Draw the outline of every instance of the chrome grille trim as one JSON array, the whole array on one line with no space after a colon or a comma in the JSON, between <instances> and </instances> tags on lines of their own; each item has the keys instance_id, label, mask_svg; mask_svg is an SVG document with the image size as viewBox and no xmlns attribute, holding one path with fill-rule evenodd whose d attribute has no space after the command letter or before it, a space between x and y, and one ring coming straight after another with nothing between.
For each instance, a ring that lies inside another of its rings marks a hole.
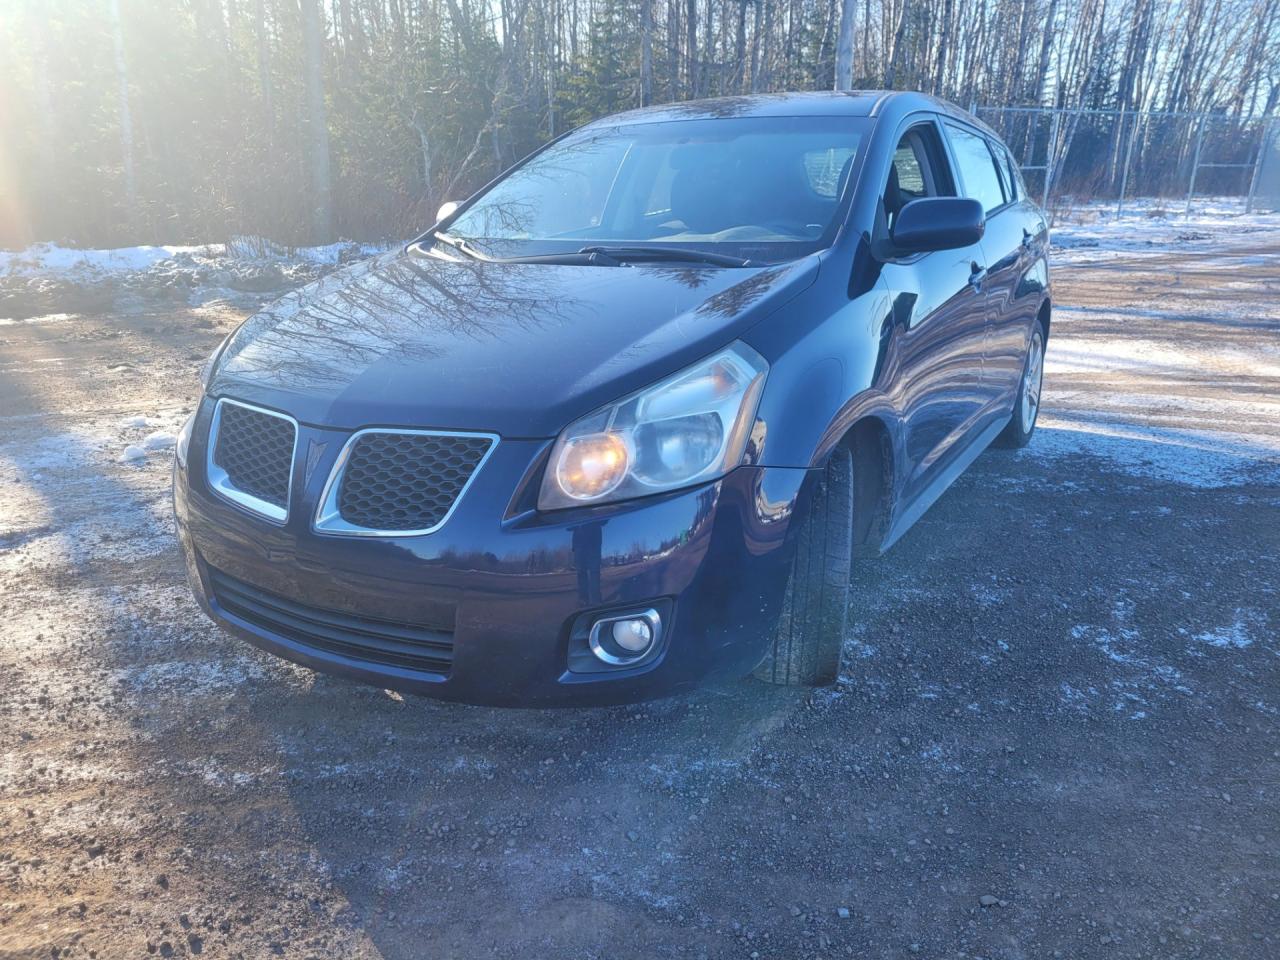
<instances>
[{"instance_id":1,"label":"chrome grille trim","mask_svg":"<svg viewBox=\"0 0 1280 960\"><path fill-rule=\"evenodd\" d=\"M313 523L315 532L337 536L366 537L399 537L427 535L440 529L446 524L497 447L500 437L496 434L484 432L394 428L378 428L359 429L349 437L337 458L326 482ZM360 526L347 522L341 514L339 503L341 481L352 451L360 438L371 434L484 439L489 441L488 447L440 520L430 527L417 529L385 529Z\"/></svg>"},{"instance_id":2,"label":"chrome grille trim","mask_svg":"<svg viewBox=\"0 0 1280 960\"><path fill-rule=\"evenodd\" d=\"M222 397L216 403L211 423L206 454L206 475L210 487L216 495L246 510L280 525L285 525L292 500L293 472L296 456L299 433L298 420L281 412ZM291 425L293 432L293 444L289 457L289 476L286 503L283 508L236 487L224 469L215 462L224 405L231 405L286 421Z\"/></svg>"}]
</instances>

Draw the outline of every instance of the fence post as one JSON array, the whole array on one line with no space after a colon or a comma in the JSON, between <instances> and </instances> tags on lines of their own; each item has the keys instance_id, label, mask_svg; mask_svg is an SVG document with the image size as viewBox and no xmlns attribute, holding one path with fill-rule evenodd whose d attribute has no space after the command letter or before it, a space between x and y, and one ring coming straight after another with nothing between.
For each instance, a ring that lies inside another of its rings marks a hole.
<instances>
[{"instance_id":1,"label":"fence post","mask_svg":"<svg viewBox=\"0 0 1280 960\"><path fill-rule=\"evenodd\" d=\"M1246 214L1252 213L1253 205L1260 180L1262 167L1270 144L1274 121L1274 118L1266 118L1261 124L1261 133L1252 173L1246 204Z\"/></svg>"},{"instance_id":2,"label":"fence post","mask_svg":"<svg viewBox=\"0 0 1280 960\"><path fill-rule=\"evenodd\" d=\"M1184 217L1189 217L1191 212L1192 199L1196 182L1206 120L1208 115L1201 114L1198 126L1192 166Z\"/></svg>"},{"instance_id":3,"label":"fence post","mask_svg":"<svg viewBox=\"0 0 1280 960\"><path fill-rule=\"evenodd\" d=\"M1049 140L1047 146L1045 172L1041 207L1047 210L1049 193L1055 167L1054 158L1060 115L1059 111L1055 108L1052 114L1050 127Z\"/></svg>"},{"instance_id":4,"label":"fence post","mask_svg":"<svg viewBox=\"0 0 1280 960\"><path fill-rule=\"evenodd\" d=\"M1116 219L1121 218L1127 189L1127 184L1134 141L1136 132L1140 124L1140 114L1136 112L1133 115L1132 128L1128 130L1128 140L1125 151L1116 214ZM1124 123L1125 111L1121 111L1121 122Z\"/></svg>"}]
</instances>

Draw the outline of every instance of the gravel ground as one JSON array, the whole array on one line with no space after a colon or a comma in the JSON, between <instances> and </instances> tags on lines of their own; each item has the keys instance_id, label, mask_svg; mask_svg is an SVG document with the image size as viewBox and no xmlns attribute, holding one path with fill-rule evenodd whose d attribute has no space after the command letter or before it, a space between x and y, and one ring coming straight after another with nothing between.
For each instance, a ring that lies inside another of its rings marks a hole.
<instances>
[{"instance_id":1,"label":"gravel ground","mask_svg":"<svg viewBox=\"0 0 1280 960\"><path fill-rule=\"evenodd\" d=\"M219 635L189 599L172 535L167 492L172 435L195 400L197 365L242 314L218 305L38 317L0 327L0 958L176 956L458 958L858 957L863 958L1270 958L1280 955L1280 602L1280 247L1206 248L1075 259L1059 271L1042 428L1026 452L988 451L889 555L859 567L841 684L816 693L778 690L753 682L635 707L580 711L505 711L437 704L314 675Z\"/></svg>"}]
</instances>

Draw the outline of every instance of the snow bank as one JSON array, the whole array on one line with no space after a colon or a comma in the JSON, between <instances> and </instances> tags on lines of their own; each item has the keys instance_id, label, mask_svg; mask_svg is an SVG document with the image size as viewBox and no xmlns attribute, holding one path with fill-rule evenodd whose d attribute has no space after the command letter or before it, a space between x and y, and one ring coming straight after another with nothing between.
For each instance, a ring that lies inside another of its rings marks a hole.
<instances>
[{"instance_id":1,"label":"snow bank","mask_svg":"<svg viewBox=\"0 0 1280 960\"><path fill-rule=\"evenodd\" d=\"M75 249L52 243L36 243L22 251L12 252L0 251L0 276L77 276L90 279L146 272L166 263L200 263L215 266L231 263L303 263L335 267L388 249L388 245L363 244L343 241L321 246L291 248L257 237L238 237L226 244L208 244L192 246L140 246L110 249Z\"/></svg>"},{"instance_id":2,"label":"snow bank","mask_svg":"<svg viewBox=\"0 0 1280 960\"><path fill-rule=\"evenodd\" d=\"M181 255L206 257L219 255L225 249L221 246L142 246L114 249L73 249L50 243L38 243L19 252L0 252L0 274L30 275L43 274L68 274L75 273L93 276L115 273L126 273L146 270L161 262Z\"/></svg>"},{"instance_id":3,"label":"snow bank","mask_svg":"<svg viewBox=\"0 0 1280 960\"><path fill-rule=\"evenodd\" d=\"M360 244L346 241L316 247L288 248L257 237L238 237L228 243L191 246L141 246L106 250L74 249L51 243L37 243L22 251L0 252L0 323L29 322L67 317L67 312L110 311L127 299L177 301L196 306L215 300L230 300L250 307L317 278L337 268L389 249L388 245Z\"/></svg>"}]
</instances>

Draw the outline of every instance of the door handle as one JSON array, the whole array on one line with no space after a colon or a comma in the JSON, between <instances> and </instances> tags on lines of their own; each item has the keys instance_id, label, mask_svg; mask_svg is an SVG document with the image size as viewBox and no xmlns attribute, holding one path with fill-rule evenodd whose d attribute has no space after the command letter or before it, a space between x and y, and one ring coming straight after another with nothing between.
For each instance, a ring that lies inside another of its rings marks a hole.
<instances>
[{"instance_id":1,"label":"door handle","mask_svg":"<svg viewBox=\"0 0 1280 960\"><path fill-rule=\"evenodd\" d=\"M976 262L971 262L971 273L968 282L975 290L980 290L982 283L985 279L988 272L986 268L981 266Z\"/></svg>"},{"instance_id":2,"label":"door handle","mask_svg":"<svg viewBox=\"0 0 1280 960\"><path fill-rule=\"evenodd\" d=\"M1023 235L1021 245L1024 250L1029 250L1032 248L1034 241L1034 236L1029 231L1024 228L1023 231Z\"/></svg>"}]
</instances>

